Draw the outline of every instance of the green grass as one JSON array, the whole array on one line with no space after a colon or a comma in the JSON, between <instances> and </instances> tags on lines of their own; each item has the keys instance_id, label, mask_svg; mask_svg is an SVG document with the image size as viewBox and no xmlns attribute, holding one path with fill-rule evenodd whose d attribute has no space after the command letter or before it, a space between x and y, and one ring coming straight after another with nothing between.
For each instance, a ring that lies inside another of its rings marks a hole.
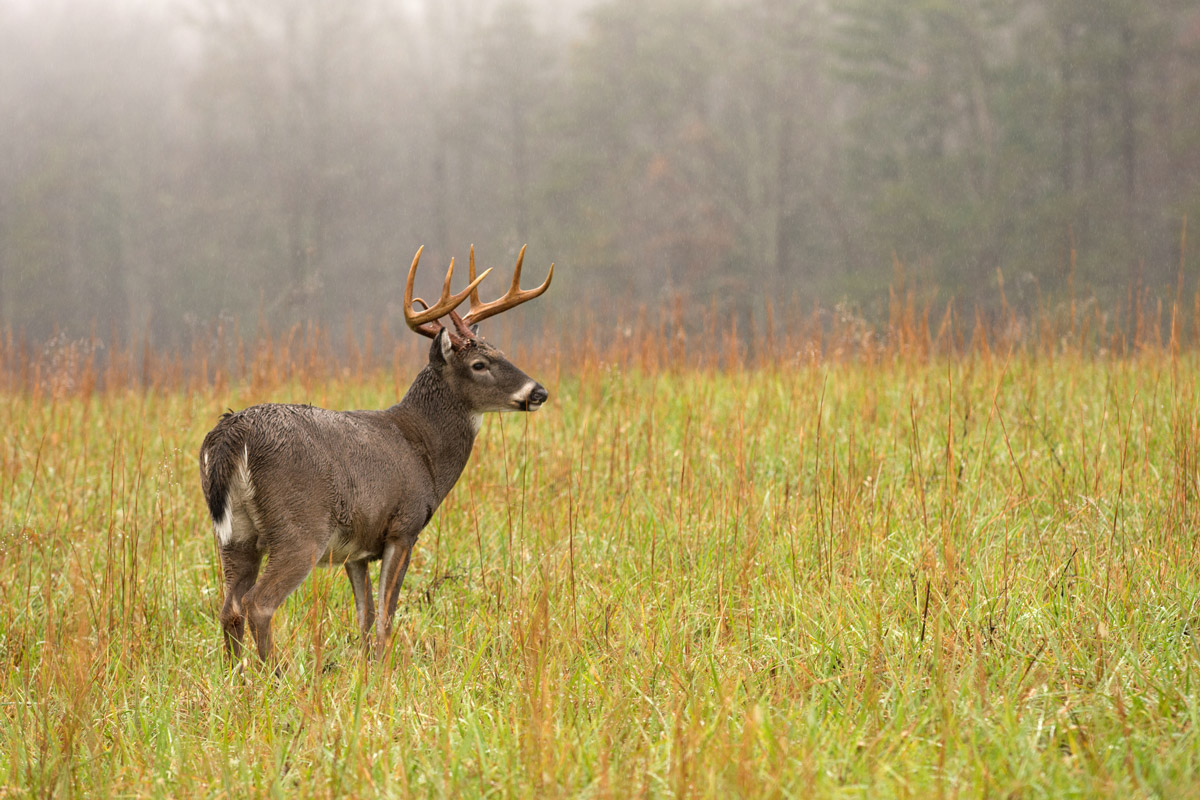
<instances>
[{"instance_id":1,"label":"green grass","mask_svg":"<svg viewBox=\"0 0 1200 800\"><path fill-rule=\"evenodd\" d=\"M386 406L408 373L259 388L112 392L85 398L0 394L0 797L331 797L335 796L656 797L1181 797L1200 793L1200 560L1197 535L1200 452L1200 356L1111 359L1035 356L835 363L764 370L642 372L592 363L574 372L552 363L526 365L549 384L552 401L536 415L488 418L467 472L422 536L404 589L391 654L380 664L360 657L349 588L340 570L319 570L276 615L284 675L229 671L215 615L221 600L217 559L194 464L199 441L223 409L265 400L307 401L336 408Z\"/></svg>"}]
</instances>

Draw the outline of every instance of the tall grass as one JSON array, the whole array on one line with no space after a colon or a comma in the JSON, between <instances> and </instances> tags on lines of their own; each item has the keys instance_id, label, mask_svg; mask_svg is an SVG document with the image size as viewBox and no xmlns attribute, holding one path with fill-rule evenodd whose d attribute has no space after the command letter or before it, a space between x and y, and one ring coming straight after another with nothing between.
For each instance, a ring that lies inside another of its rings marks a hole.
<instances>
[{"instance_id":1,"label":"tall grass","mask_svg":"<svg viewBox=\"0 0 1200 800\"><path fill-rule=\"evenodd\" d=\"M877 330L849 312L807 315L778 311L758 331L710 320L691 332L667 314L636 316L613 329L586 323L516 341L493 337L551 389L551 403L536 415L489 417L466 473L422 536L403 592L395 639L382 664L360 656L349 588L339 570L319 570L276 615L284 675L229 671L216 622L221 578L194 464L199 440L224 408L277 399L342 408L390 405L422 363L421 342L348 336L344 347L315 327L249 343L230 336L186 354L130 353L80 342L60 345L59 362L9 337L2 353L0 452L0 794L18 796L599 796L1173 796L1200 794L1200 561L1197 553L1200 361L1187 315L1137 303L1121 323L1092 308L1020 321L1012 312L966 317L897 292L889 322Z\"/></svg>"}]
</instances>

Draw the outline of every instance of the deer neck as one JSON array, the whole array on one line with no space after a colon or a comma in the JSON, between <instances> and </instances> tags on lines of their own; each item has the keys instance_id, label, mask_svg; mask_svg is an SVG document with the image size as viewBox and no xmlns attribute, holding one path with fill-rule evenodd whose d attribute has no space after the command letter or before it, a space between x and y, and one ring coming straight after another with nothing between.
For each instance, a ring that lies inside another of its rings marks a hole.
<instances>
[{"instance_id":1,"label":"deer neck","mask_svg":"<svg viewBox=\"0 0 1200 800\"><path fill-rule=\"evenodd\" d=\"M418 375L400 403L389 410L419 451L433 479L434 486L440 500L448 494L468 462L482 416L470 410L432 366L426 366Z\"/></svg>"}]
</instances>

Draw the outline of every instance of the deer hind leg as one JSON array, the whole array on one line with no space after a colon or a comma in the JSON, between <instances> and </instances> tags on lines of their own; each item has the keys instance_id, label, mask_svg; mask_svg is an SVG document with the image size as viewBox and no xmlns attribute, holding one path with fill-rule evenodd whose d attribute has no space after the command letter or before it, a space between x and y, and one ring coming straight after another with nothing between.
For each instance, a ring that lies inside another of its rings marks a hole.
<instances>
[{"instance_id":1,"label":"deer hind leg","mask_svg":"<svg viewBox=\"0 0 1200 800\"><path fill-rule=\"evenodd\" d=\"M375 606L373 598L370 578L366 561L347 561L344 566L354 594L357 620L362 635L363 647L369 644L370 634L375 621Z\"/></svg>"},{"instance_id":2,"label":"deer hind leg","mask_svg":"<svg viewBox=\"0 0 1200 800\"><path fill-rule=\"evenodd\" d=\"M270 662L273 649L271 623L275 611L311 572L324 549L324 542L304 541L304 531L292 530L269 549L268 559L261 576L243 598L243 604L246 620L254 637L261 659L265 662Z\"/></svg>"},{"instance_id":3,"label":"deer hind leg","mask_svg":"<svg viewBox=\"0 0 1200 800\"><path fill-rule=\"evenodd\" d=\"M381 560L379 587L379 615L376 621L378 656L383 655L390 640L393 620L401 587L410 562L412 549L418 539L416 533L387 539Z\"/></svg>"},{"instance_id":4,"label":"deer hind leg","mask_svg":"<svg viewBox=\"0 0 1200 800\"><path fill-rule=\"evenodd\" d=\"M234 662L241 658L245 624L242 601L244 596L254 584L258 575L263 555L252 540L222 545L220 553L225 579L225 599L220 615L226 650Z\"/></svg>"}]
</instances>

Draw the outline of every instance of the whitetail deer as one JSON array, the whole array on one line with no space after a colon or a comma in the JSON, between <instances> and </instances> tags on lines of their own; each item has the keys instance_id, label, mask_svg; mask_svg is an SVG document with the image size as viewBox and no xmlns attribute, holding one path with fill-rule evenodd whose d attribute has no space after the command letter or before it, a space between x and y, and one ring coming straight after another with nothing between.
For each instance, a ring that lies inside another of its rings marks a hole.
<instances>
[{"instance_id":1,"label":"whitetail deer","mask_svg":"<svg viewBox=\"0 0 1200 800\"><path fill-rule=\"evenodd\" d=\"M469 285L456 295L449 292L455 263L451 260L439 301L431 306L412 294L421 248L410 265L404 296L404 314L409 329L433 339L428 361L399 403L385 410L332 411L305 405L265 404L225 414L203 441L199 456L202 487L212 519L225 578L225 599L220 615L226 648L236 663L241 656L245 624L249 624L263 662L272 660L272 614L317 565L343 566L353 590L357 619L366 644L376 625L376 644L381 654L389 638L400 589L418 536L466 466L485 411L534 411L547 401L549 393L480 337L474 324L541 295L551 283L553 264L543 285L528 291L519 287L525 249L518 255L510 289L498 300L480 304L477 289L491 269L476 277L472 247ZM377 619L367 563L380 559ZM456 310L469 296L469 312L461 318ZM268 562L258 575L265 554Z\"/></svg>"}]
</instances>

